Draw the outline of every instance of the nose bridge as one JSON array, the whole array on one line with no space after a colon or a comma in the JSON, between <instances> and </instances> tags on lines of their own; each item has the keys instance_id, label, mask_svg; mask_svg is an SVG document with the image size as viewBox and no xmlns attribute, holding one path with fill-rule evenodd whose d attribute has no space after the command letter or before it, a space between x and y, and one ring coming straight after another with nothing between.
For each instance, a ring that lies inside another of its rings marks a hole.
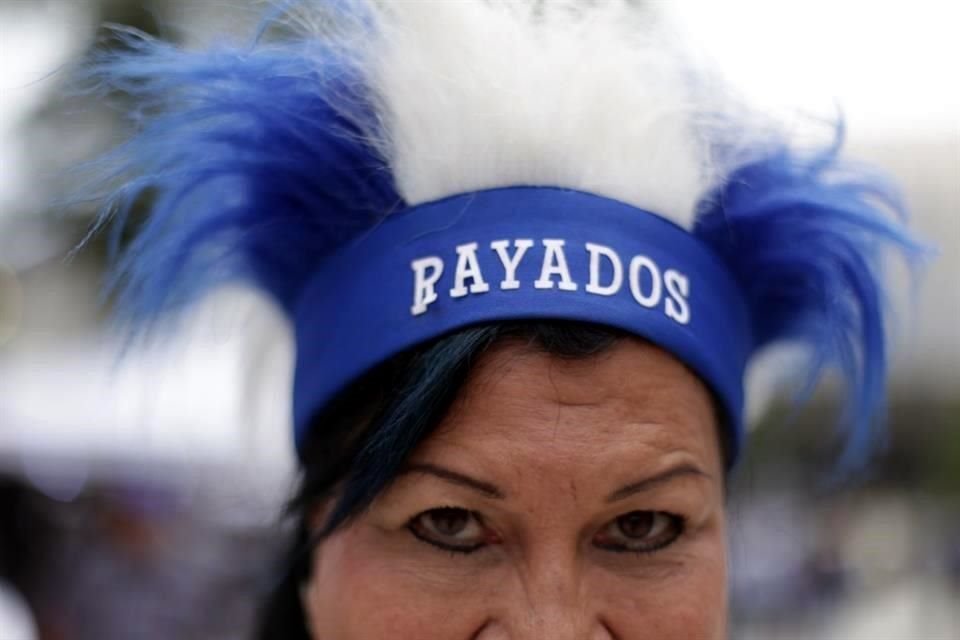
<instances>
[{"instance_id":1,"label":"nose bridge","mask_svg":"<svg viewBox=\"0 0 960 640\"><path fill-rule=\"evenodd\" d=\"M549 638L553 640L586 640L598 637L597 631L601 628L600 613L585 595L582 569L575 553L554 551L541 547L519 577L522 596L512 599L508 604L506 624L510 640L529 640Z\"/></svg>"}]
</instances>

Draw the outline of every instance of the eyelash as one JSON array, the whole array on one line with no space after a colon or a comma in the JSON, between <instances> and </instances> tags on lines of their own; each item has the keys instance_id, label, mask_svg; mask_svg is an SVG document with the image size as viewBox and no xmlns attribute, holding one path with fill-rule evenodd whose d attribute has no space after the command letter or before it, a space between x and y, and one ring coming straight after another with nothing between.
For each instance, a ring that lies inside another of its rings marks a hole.
<instances>
[{"instance_id":1,"label":"eyelash","mask_svg":"<svg viewBox=\"0 0 960 640\"><path fill-rule=\"evenodd\" d=\"M406 528L417 540L455 556L463 556L472 554L489 546L489 542L480 542L472 545L464 546L451 545L429 537L418 530L418 523L426 516L444 511L460 512L475 520L479 525L483 526L483 519L478 513L456 507L440 507L421 512L408 521ZM655 553L675 543L686 532L687 520L682 516L668 512L659 511L655 512L631 512L611 521L607 526L617 523L619 519L635 513L647 513L668 518L672 529L671 535L663 541L645 548L630 548L625 545L607 544L593 544L599 549L614 553L632 553L638 555L647 555Z\"/></svg>"},{"instance_id":2,"label":"eyelash","mask_svg":"<svg viewBox=\"0 0 960 640\"><path fill-rule=\"evenodd\" d=\"M614 545L594 544L600 549L615 553L632 553L638 555L648 555L656 553L672 545L680 539L686 531L687 520L682 516L668 512L658 511L650 513L656 516L666 517L670 522L670 526L672 530L671 535L662 541L643 548L633 548L623 545Z\"/></svg>"},{"instance_id":3,"label":"eyelash","mask_svg":"<svg viewBox=\"0 0 960 640\"><path fill-rule=\"evenodd\" d=\"M419 540L442 551L448 552L455 556L462 555L469 555L488 546L486 543L481 543L468 547L460 547L449 545L433 540L431 540L419 534L414 528L407 526L413 536Z\"/></svg>"},{"instance_id":4,"label":"eyelash","mask_svg":"<svg viewBox=\"0 0 960 640\"><path fill-rule=\"evenodd\" d=\"M483 542L464 547L446 544L429 538L420 533L416 528L416 521L421 517L430 511L415 516L406 526L408 530L414 537L422 542L441 550L448 552L454 555L469 555L486 547L487 543ZM470 516L477 517L477 514L470 512Z\"/></svg>"}]
</instances>

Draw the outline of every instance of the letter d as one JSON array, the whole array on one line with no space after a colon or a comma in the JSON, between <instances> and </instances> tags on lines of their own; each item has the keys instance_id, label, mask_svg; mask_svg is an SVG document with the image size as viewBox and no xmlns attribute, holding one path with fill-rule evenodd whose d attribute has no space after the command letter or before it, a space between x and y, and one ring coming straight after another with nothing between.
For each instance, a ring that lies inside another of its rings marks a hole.
<instances>
[{"instance_id":1,"label":"letter d","mask_svg":"<svg viewBox=\"0 0 960 640\"><path fill-rule=\"evenodd\" d=\"M590 255L589 276L589 282L585 289L589 293L605 296L615 295L621 288L623 281L623 266L619 256L612 248L588 242L585 246ZM606 257L610 262L613 273L612 281L606 286L600 284L600 256Z\"/></svg>"}]
</instances>

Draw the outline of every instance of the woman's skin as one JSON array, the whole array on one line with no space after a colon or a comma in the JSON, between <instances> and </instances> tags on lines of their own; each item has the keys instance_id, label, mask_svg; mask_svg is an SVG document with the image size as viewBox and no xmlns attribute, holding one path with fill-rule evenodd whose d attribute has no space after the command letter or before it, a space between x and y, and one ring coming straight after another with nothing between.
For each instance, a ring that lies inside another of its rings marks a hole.
<instances>
[{"instance_id":1,"label":"woman's skin","mask_svg":"<svg viewBox=\"0 0 960 640\"><path fill-rule=\"evenodd\" d=\"M601 355L585 359L560 359L519 343L505 343L490 351L475 369L462 394L440 427L413 455L406 470L369 510L315 549L312 576L302 593L312 637L321 640L622 640L723 639L727 628L727 576L722 463L711 396L701 382L670 354L639 340L625 339Z\"/></svg>"}]
</instances>

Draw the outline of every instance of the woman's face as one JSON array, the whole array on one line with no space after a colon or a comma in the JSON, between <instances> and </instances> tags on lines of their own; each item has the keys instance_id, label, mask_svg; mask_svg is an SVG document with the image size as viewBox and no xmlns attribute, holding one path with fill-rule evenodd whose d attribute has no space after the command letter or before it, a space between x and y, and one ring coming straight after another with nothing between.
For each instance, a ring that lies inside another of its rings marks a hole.
<instances>
[{"instance_id":1,"label":"woman's face","mask_svg":"<svg viewBox=\"0 0 960 640\"><path fill-rule=\"evenodd\" d=\"M312 636L319 640L562 640L719 639L725 636L727 570L723 494L723 470L710 394L692 373L661 349L627 338L597 357L573 360L557 358L513 342L497 347L479 363L447 418L411 458L405 470L370 509L315 549L312 578L302 592Z\"/></svg>"}]
</instances>

